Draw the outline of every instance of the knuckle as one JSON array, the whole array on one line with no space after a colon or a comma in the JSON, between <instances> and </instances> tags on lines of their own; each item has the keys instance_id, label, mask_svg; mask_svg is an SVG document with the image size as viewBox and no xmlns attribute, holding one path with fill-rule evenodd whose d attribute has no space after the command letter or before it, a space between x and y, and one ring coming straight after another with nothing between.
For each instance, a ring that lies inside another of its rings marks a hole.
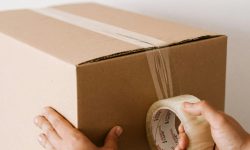
<instances>
[{"instance_id":1,"label":"knuckle","mask_svg":"<svg viewBox=\"0 0 250 150\"><path fill-rule=\"evenodd\" d=\"M43 128L45 134L48 135L50 135L53 131L54 133L54 128L50 125L49 124L45 124Z\"/></svg>"},{"instance_id":2,"label":"knuckle","mask_svg":"<svg viewBox=\"0 0 250 150\"><path fill-rule=\"evenodd\" d=\"M76 132L72 134L70 138L71 142L74 143L82 142L83 141L83 137L82 134L81 134L77 132Z\"/></svg>"},{"instance_id":3,"label":"knuckle","mask_svg":"<svg viewBox=\"0 0 250 150\"><path fill-rule=\"evenodd\" d=\"M208 106L208 103L207 102L203 100L203 101L200 102L201 107L204 108Z\"/></svg>"},{"instance_id":4,"label":"knuckle","mask_svg":"<svg viewBox=\"0 0 250 150\"><path fill-rule=\"evenodd\" d=\"M43 123L49 122L45 119L46 118L41 116L38 118L38 122L41 124L45 124Z\"/></svg>"},{"instance_id":5,"label":"knuckle","mask_svg":"<svg viewBox=\"0 0 250 150\"><path fill-rule=\"evenodd\" d=\"M52 119L53 117L52 123L55 128L59 128L57 127L61 125L60 124L64 121L63 120L62 118L53 116Z\"/></svg>"},{"instance_id":6,"label":"knuckle","mask_svg":"<svg viewBox=\"0 0 250 150\"><path fill-rule=\"evenodd\" d=\"M220 113L219 112L216 119L217 121L219 126L220 126L226 123L227 121L226 116L224 114Z\"/></svg>"},{"instance_id":7,"label":"knuckle","mask_svg":"<svg viewBox=\"0 0 250 150\"><path fill-rule=\"evenodd\" d=\"M48 136L49 135L51 135L49 134L53 131L51 130L53 129L50 128L46 129L44 133Z\"/></svg>"},{"instance_id":8,"label":"knuckle","mask_svg":"<svg viewBox=\"0 0 250 150\"><path fill-rule=\"evenodd\" d=\"M52 128L50 128L46 131L46 135L49 137L56 131Z\"/></svg>"}]
</instances>

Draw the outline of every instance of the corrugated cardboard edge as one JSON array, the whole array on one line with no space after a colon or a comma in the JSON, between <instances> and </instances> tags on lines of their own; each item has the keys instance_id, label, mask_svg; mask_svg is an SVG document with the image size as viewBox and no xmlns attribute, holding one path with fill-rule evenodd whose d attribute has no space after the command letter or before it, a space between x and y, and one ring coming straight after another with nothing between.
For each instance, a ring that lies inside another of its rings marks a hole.
<instances>
[{"instance_id":1,"label":"corrugated cardboard edge","mask_svg":"<svg viewBox=\"0 0 250 150\"><path fill-rule=\"evenodd\" d=\"M121 56L129 55L137 53L149 51L154 50L160 48L170 47L174 46L198 41L203 40L224 36L226 35L222 35L218 34L219 35L206 35L191 39L186 39L182 41L168 44L168 45L163 46L159 47L142 48L137 49L133 50L129 50L124 52L116 53L115 53L111 55L104 56L97 58L84 62L80 63L77 65L75 66L80 66L88 63L92 63L101 61L110 59L118 57L123 57Z\"/></svg>"}]
</instances>

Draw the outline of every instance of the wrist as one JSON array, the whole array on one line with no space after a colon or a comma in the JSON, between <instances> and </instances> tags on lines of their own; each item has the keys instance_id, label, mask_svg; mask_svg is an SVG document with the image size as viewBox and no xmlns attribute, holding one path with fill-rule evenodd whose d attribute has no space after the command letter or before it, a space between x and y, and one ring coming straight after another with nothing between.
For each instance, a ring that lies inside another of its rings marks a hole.
<instances>
[{"instance_id":1,"label":"wrist","mask_svg":"<svg viewBox=\"0 0 250 150\"><path fill-rule=\"evenodd\" d=\"M242 150L249 150L250 148L250 135L248 135L244 144L242 148Z\"/></svg>"},{"instance_id":2,"label":"wrist","mask_svg":"<svg viewBox=\"0 0 250 150\"><path fill-rule=\"evenodd\" d=\"M250 136L249 134L247 141L247 149L250 149Z\"/></svg>"}]
</instances>

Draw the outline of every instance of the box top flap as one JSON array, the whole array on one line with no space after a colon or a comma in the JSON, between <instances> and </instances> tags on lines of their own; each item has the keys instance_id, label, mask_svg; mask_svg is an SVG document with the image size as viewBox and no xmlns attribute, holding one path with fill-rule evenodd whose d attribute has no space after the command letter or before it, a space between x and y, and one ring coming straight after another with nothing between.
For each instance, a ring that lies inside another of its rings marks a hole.
<instances>
[{"instance_id":1,"label":"box top flap","mask_svg":"<svg viewBox=\"0 0 250 150\"><path fill-rule=\"evenodd\" d=\"M0 13L0 32L27 44L73 65L78 65L92 60L96 60L99 58L106 59L110 56L127 54L154 48L167 46L185 41L193 40L205 37L213 37L217 34L175 23L149 17L97 4L86 3L84 4L77 4L65 5L42 9L34 10L24 10L6 11Z\"/></svg>"}]
</instances>

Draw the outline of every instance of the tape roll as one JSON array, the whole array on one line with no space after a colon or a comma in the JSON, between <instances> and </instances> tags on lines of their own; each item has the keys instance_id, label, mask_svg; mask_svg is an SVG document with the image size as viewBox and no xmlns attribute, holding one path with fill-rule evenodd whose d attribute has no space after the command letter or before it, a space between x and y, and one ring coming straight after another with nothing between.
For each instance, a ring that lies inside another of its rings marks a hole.
<instances>
[{"instance_id":1,"label":"tape roll","mask_svg":"<svg viewBox=\"0 0 250 150\"><path fill-rule=\"evenodd\" d=\"M189 145L187 150L213 150L214 144L211 134L210 127L207 121L201 116L193 116L183 111L183 102L187 102L196 103L200 101L198 98L190 95L183 95L158 101L153 104L150 108L147 114L146 123L146 127L148 139L150 146L152 150L174 150L178 143L178 133L176 129L178 126L178 121L184 126L185 132L189 139Z\"/></svg>"}]
</instances>

